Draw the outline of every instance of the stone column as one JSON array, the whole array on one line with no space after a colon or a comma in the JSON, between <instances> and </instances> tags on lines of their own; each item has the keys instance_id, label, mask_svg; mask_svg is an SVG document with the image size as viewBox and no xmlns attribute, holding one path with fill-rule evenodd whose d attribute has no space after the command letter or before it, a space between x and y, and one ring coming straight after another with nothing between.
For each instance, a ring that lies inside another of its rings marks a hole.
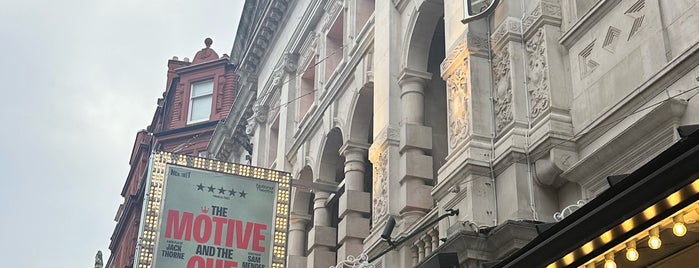
<instances>
[{"instance_id":1,"label":"stone column","mask_svg":"<svg viewBox=\"0 0 699 268\"><path fill-rule=\"evenodd\" d=\"M431 235L427 234L425 234L423 238L422 236L422 241L424 242L425 248L425 256L428 257L430 256L433 250L431 240Z\"/></svg>"},{"instance_id":2,"label":"stone column","mask_svg":"<svg viewBox=\"0 0 699 268\"><path fill-rule=\"evenodd\" d=\"M424 242L422 240L418 240L416 243L416 245L418 249L418 262L422 262L424 260L425 256L425 250L424 246L425 246Z\"/></svg>"},{"instance_id":3,"label":"stone column","mask_svg":"<svg viewBox=\"0 0 699 268\"><path fill-rule=\"evenodd\" d=\"M370 214L370 194L364 191L365 157L366 159L368 145L355 145L347 142L340 150L345 158L345 164L344 168L345 174L345 192L340 196L339 203L339 214L340 221L338 225L338 260L344 260L348 256L358 256L363 250L363 240L369 235L370 221L366 216Z\"/></svg>"},{"instance_id":4,"label":"stone column","mask_svg":"<svg viewBox=\"0 0 699 268\"><path fill-rule=\"evenodd\" d=\"M306 227L309 222L308 218L301 216L291 215L290 222L288 240L288 265L291 267L305 267L307 264L307 259L305 256L305 251L304 247L306 238Z\"/></svg>"},{"instance_id":5,"label":"stone column","mask_svg":"<svg viewBox=\"0 0 699 268\"><path fill-rule=\"evenodd\" d=\"M329 267L336 264L335 253L329 250L336 245L336 228L330 227L331 222L329 210L325 205L330 194L326 192L318 191L315 192L313 218L313 228L309 231L308 238L308 249L309 253L308 258L308 267Z\"/></svg>"},{"instance_id":6,"label":"stone column","mask_svg":"<svg viewBox=\"0 0 699 268\"><path fill-rule=\"evenodd\" d=\"M401 111L403 116L401 122L399 150L401 154L399 175L401 188L400 192L401 204L400 213L408 226L417 220L432 208L433 202L430 192L433 178L433 164L432 157L426 154L432 150L432 132L431 127L424 126L424 92L427 80L431 79L431 74L408 69L404 69L399 77L399 84L401 88Z\"/></svg>"}]
</instances>

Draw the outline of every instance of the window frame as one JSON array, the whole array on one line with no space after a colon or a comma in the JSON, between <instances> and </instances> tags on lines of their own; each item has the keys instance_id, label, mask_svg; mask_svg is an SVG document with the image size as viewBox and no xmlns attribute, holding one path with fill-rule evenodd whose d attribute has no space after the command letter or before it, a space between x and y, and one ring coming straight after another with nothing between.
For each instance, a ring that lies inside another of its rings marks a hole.
<instances>
[{"instance_id":1,"label":"window frame","mask_svg":"<svg viewBox=\"0 0 699 268\"><path fill-rule=\"evenodd\" d=\"M215 89L215 84L213 78L209 78L190 83L189 100L189 105L187 113L187 125L202 122L209 121L211 117L212 113L213 105L213 97ZM192 119L193 111L193 104L195 99L205 98L208 97L210 101L209 106L209 112L208 116L203 118L194 120ZM210 93L194 96L194 86L205 83L211 83L211 89Z\"/></svg>"}]
</instances>

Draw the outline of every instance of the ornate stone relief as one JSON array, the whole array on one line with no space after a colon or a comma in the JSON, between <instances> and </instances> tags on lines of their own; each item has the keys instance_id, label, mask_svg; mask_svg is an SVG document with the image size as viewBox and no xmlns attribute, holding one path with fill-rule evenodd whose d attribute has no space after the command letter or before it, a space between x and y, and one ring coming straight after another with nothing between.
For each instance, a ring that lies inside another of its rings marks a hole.
<instances>
[{"instance_id":1,"label":"ornate stone relief","mask_svg":"<svg viewBox=\"0 0 699 268\"><path fill-rule=\"evenodd\" d=\"M388 150L386 147L382 147L383 150L379 153L378 157L375 157L373 164L373 209L372 214L373 222L378 222L388 211L388 163Z\"/></svg>"},{"instance_id":2,"label":"ornate stone relief","mask_svg":"<svg viewBox=\"0 0 699 268\"><path fill-rule=\"evenodd\" d=\"M557 1L549 0L542 0L534 9L524 20L522 25L525 32L529 32L540 27L540 23L546 23L551 24L556 26L560 26L561 22L562 15L562 11L561 7ZM534 26L534 29L530 29Z\"/></svg>"},{"instance_id":3,"label":"ornate stone relief","mask_svg":"<svg viewBox=\"0 0 699 268\"><path fill-rule=\"evenodd\" d=\"M450 148L454 148L465 140L469 132L469 104L470 92L468 86L468 70L467 61L464 61L455 71L452 75L448 77L447 82L448 95L449 139Z\"/></svg>"},{"instance_id":4,"label":"ornate stone relief","mask_svg":"<svg viewBox=\"0 0 699 268\"><path fill-rule=\"evenodd\" d=\"M479 34L475 33L467 33L466 36L462 36L457 42L456 45L446 57L444 61L440 64L440 71L443 78L453 64L459 64L462 56L467 49L470 55L478 55L487 56L489 49L489 42L487 36L483 36Z\"/></svg>"},{"instance_id":5,"label":"ornate stone relief","mask_svg":"<svg viewBox=\"0 0 699 268\"><path fill-rule=\"evenodd\" d=\"M339 1L335 0L331 7L328 9L326 9L326 15L322 23L323 27L322 28L324 32L330 29L336 18L341 9L342 5Z\"/></svg>"},{"instance_id":6,"label":"ornate stone relief","mask_svg":"<svg viewBox=\"0 0 699 268\"><path fill-rule=\"evenodd\" d=\"M548 65L546 55L545 33L542 28L539 28L535 35L531 39L526 42L526 49L528 61L527 80L529 102L530 104L530 114L532 118L536 118L548 109L550 100L549 91Z\"/></svg>"},{"instance_id":7,"label":"ornate stone relief","mask_svg":"<svg viewBox=\"0 0 699 268\"><path fill-rule=\"evenodd\" d=\"M298 60L299 58L298 54L292 53L285 53L282 60L284 71L288 72L289 73L293 73L296 71L298 64Z\"/></svg>"},{"instance_id":8,"label":"ornate stone relief","mask_svg":"<svg viewBox=\"0 0 699 268\"><path fill-rule=\"evenodd\" d=\"M250 47L249 52L243 59L240 68L246 72L253 73L255 72L260 61L266 54L268 46L273 38L280 23L285 15L288 5L286 0L276 1L270 7L268 15L262 17L259 22L260 28L259 33L251 38L249 41ZM249 18L244 21L248 24L252 22ZM247 17L255 15L243 16L244 20Z\"/></svg>"},{"instance_id":9,"label":"ornate stone relief","mask_svg":"<svg viewBox=\"0 0 699 268\"><path fill-rule=\"evenodd\" d=\"M493 73L495 85L495 97L494 101L496 116L496 132L500 132L513 121L512 102L512 92L509 47L505 46L503 50L495 55Z\"/></svg>"},{"instance_id":10,"label":"ornate stone relief","mask_svg":"<svg viewBox=\"0 0 699 268\"><path fill-rule=\"evenodd\" d=\"M469 33L468 32L466 42L467 40L467 47L470 54L476 54L480 53L484 55L487 55L489 51L488 51L490 47L489 41L487 37L479 34L473 33Z\"/></svg>"},{"instance_id":11,"label":"ornate stone relief","mask_svg":"<svg viewBox=\"0 0 699 268\"><path fill-rule=\"evenodd\" d=\"M461 55L466 48L467 44L463 39L458 41L456 45L447 56L440 66L440 71L443 77L448 68L449 68L458 56Z\"/></svg>"},{"instance_id":12,"label":"ornate stone relief","mask_svg":"<svg viewBox=\"0 0 699 268\"><path fill-rule=\"evenodd\" d=\"M509 41L519 41L521 34L521 25L518 19L511 17L507 17L498 27L491 36L491 47L494 49L498 49Z\"/></svg>"},{"instance_id":13,"label":"ornate stone relief","mask_svg":"<svg viewBox=\"0 0 699 268\"><path fill-rule=\"evenodd\" d=\"M258 125L259 124L263 123L267 120L267 116L269 108L265 105L255 104L253 107L253 115L247 120L246 133L248 135L254 135L254 133Z\"/></svg>"}]
</instances>

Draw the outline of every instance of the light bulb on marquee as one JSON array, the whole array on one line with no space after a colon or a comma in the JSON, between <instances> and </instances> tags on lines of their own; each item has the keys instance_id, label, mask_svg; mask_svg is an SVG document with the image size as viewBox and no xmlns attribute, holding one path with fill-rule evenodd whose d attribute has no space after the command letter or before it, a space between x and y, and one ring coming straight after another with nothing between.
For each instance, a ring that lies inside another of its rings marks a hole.
<instances>
[{"instance_id":1,"label":"light bulb on marquee","mask_svg":"<svg viewBox=\"0 0 699 268\"><path fill-rule=\"evenodd\" d=\"M626 248L626 259L632 262L635 261L637 261L639 257L639 254L636 248L636 240L634 239L627 243Z\"/></svg>"},{"instance_id":2,"label":"light bulb on marquee","mask_svg":"<svg viewBox=\"0 0 699 268\"><path fill-rule=\"evenodd\" d=\"M678 237L683 237L687 232L687 228L684 222L683 216L684 215L680 214L674 217L673 218L673 234Z\"/></svg>"},{"instance_id":3,"label":"light bulb on marquee","mask_svg":"<svg viewBox=\"0 0 699 268\"><path fill-rule=\"evenodd\" d=\"M659 228L657 227L655 227L649 231L649 237L648 244L651 249L658 249L661 247L662 243L662 242L659 236Z\"/></svg>"},{"instance_id":4,"label":"light bulb on marquee","mask_svg":"<svg viewBox=\"0 0 699 268\"><path fill-rule=\"evenodd\" d=\"M604 268L616 268L617 266L614 260L614 252L609 252L605 257Z\"/></svg>"}]
</instances>

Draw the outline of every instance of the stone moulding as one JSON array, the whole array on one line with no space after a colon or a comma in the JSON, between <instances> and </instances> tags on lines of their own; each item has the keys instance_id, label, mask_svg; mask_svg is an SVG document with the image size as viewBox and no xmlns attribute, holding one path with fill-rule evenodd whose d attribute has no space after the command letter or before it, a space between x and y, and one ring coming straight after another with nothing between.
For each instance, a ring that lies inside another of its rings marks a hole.
<instances>
[{"instance_id":1,"label":"stone moulding","mask_svg":"<svg viewBox=\"0 0 699 268\"><path fill-rule=\"evenodd\" d=\"M569 49L586 33L592 28L615 7L622 1L620 0L601 0L595 5L559 38L559 43Z\"/></svg>"},{"instance_id":2,"label":"stone moulding","mask_svg":"<svg viewBox=\"0 0 699 268\"><path fill-rule=\"evenodd\" d=\"M521 41L521 24L519 20L512 17L508 17L495 29L491 35L491 47L495 50L502 50L504 45L511 41Z\"/></svg>"},{"instance_id":3,"label":"stone moulding","mask_svg":"<svg viewBox=\"0 0 699 268\"><path fill-rule=\"evenodd\" d=\"M466 32L456 41L455 45L440 66L440 71L442 78L446 80L455 70L459 66L465 61L469 55L476 56L488 57L490 46L488 39L488 37L478 33L472 32Z\"/></svg>"},{"instance_id":4,"label":"stone moulding","mask_svg":"<svg viewBox=\"0 0 699 268\"><path fill-rule=\"evenodd\" d=\"M535 35L538 29L545 25L550 25L560 27L562 22L562 10L560 5L558 1L546 0L541 0L538 4L530 14L524 19L522 27L523 27L525 39L528 39Z\"/></svg>"}]
</instances>

